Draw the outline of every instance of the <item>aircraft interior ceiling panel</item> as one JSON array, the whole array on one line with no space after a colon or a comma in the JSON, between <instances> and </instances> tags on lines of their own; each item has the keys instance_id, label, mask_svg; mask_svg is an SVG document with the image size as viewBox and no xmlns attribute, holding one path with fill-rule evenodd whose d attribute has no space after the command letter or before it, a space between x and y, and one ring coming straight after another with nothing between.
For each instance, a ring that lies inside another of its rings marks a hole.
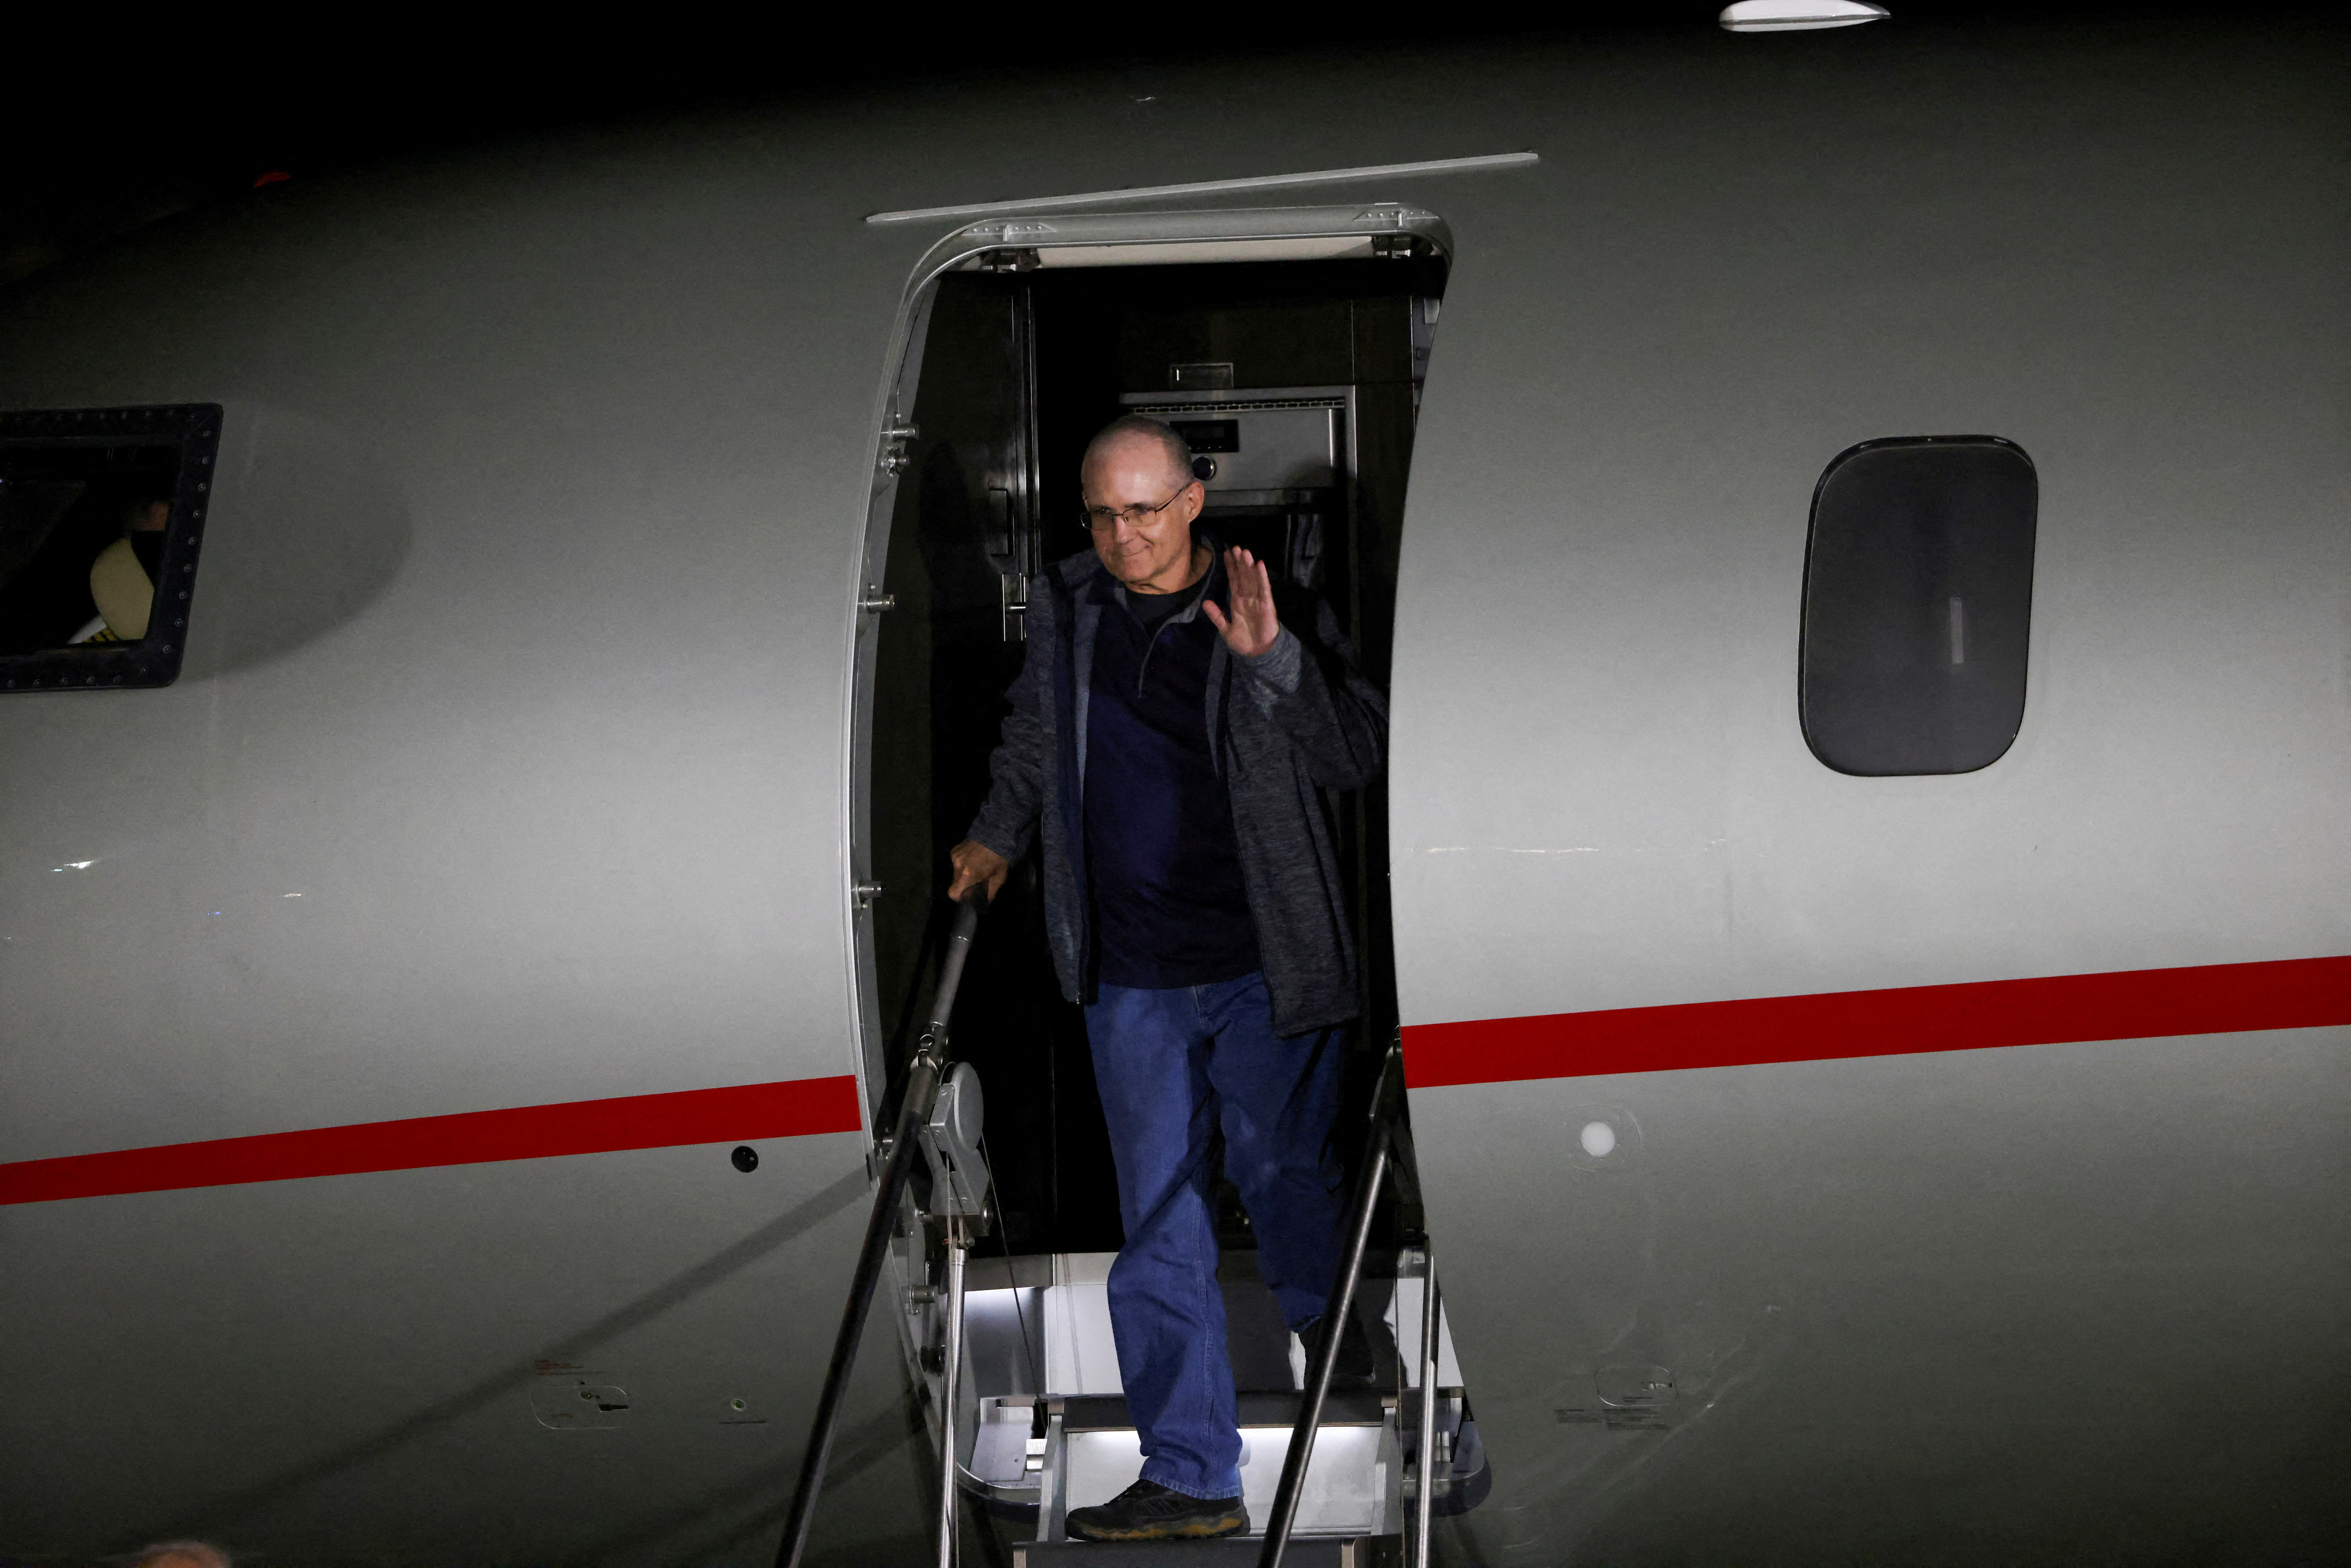
<instances>
[{"instance_id":1,"label":"aircraft interior ceiling panel","mask_svg":"<svg viewBox=\"0 0 2351 1568\"><path fill-rule=\"evenodd\" d=\"M2350 1269L2338 1243L2351 1219L2338 1130L2351 1106L2350 1030L2314 1030L1416 1090L1413 1116L1464 1375L1515 1516L1471 1517L1482 1542L1547 1562L1888 1560L1921 1563L2169 1561L2182 1539L2223 1541L2238 1561L2291 1561L2341 1538L2339 1379ZM1580 1134L1596 1123L1616 1131L1599 1159Z\"/></svg>"}]
</instances>

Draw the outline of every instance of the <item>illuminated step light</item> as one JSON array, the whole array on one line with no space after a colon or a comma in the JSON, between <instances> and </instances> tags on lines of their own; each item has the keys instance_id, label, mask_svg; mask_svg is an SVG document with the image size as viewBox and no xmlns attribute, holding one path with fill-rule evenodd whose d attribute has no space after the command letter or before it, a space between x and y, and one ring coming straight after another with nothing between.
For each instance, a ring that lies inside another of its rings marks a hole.
<instances>
[{"instance_id":1,"label":"illuminated step light","mask_svg":"<svg viewBox=\"0 0 2351 1568\"><path fill-rule=\"evenodd\" d=\"M1736 0L1721 11L1719 20L1724 28L1734 32L1806 30L1848 26L1886 18L1888 13L1884 7L1859 0Z\"/></svg>"}]
</instances>

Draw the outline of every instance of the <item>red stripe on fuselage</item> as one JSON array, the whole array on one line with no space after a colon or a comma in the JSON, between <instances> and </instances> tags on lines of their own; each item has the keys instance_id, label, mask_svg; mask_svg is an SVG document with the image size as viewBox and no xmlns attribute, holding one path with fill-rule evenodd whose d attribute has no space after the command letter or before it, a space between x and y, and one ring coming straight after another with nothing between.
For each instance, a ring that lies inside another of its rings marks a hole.
<instances>
[{"instance_id":1,"label":"red stripe on fuselage","mask_svg":"<svg viewBox=\"0 0 2351 1568\"><path fill-rule=\"evenodd\" d=\"M839 1076L377 1122L0 1164L0 1205L722 1142L858 1131L862 1125L855 1080Z\"/></svg>"},{"instance_id":2,"label":"red stripe on fuselage","mask_svg":"<svg viewBox=\"0 0 2351 1568\"><path fill-rule=\"evenodd\" d=\"M1719 1001L1411 1026L1402 1030L1407 1081L1415 1088L2057 1043L2351 1024L2351 956Z\"/></svg>"}]
</instances>

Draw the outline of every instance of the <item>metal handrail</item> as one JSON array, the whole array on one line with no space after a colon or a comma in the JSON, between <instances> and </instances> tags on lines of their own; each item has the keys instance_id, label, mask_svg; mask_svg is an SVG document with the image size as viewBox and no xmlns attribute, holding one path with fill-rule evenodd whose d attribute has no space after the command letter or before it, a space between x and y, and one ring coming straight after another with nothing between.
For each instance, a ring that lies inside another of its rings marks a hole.
<instances>
[{"instance_id":1,"label":"metal handrail","mask_svg":"<svg viewBox=\"0 0 2351 1568\"><path fill-rule=\"evenodd\" d=\"M1369 1145L1351 1207L1345 1255L1326 1300L1322 1342L1309 1369L1305 1395L1290 1438L1259 1563L1260 1568L1279 1568L1295 1522L1296 1511L1339 1351L1353 1306L1381 1189L1390 1168L1394 1142L1394 1119L1390 1103L1391 1088L1401 1083L1401 1051L1392 1044L1374 1091Z\"/></svg>"},{"instance_id":2,"label":"metal handrail","mask_svg":"<svg viewBox=\"0 0 2351 1568\"><path fill-rule=\"evenodd\" d=\"M965 1307L967 1240L963 1217L950 1218L946 1265L946 1291L942 1324L942 1364L940 1396L940 1504L936 1530L936 1562L940 1568L955 1568L958 1534L957 1483L958 1443L956 1424L962 1346L961 1327Z\"/></svg>"},{"instance_id":3,"label":"metal handrail","mask_svg":"<svg viewBox=\"0 0 2351 1568\"><path fill-rule=\"evenodd\" d=\"M1413 1568L1428 1568L1431 1561L1431 1534L1435 1485L1434 1458L1440 1345L1439 1334L1441 1301L1433 1252L1424 1246L1418 1376L1417 1465L1413 1557Z\"/></svg>"},{"instance_id":4,"label":"metal handrail","mask_svg":"<svg viewBox=\"0 0 2351 1568\"><path fill-rule=\"evenodd\" d=\"M795 1496L775 1561L778 1568L797 1568L805 1548L832 1439L865 1322L896 1224L899 1203L910 1177L923 1127L928 1123L949 1061L948 1021L986 896L977 890L961 906L948 942L929 1022L911 1065L901 1110L894 1127L802 1462Z\"/></svg>"}]
</instances>

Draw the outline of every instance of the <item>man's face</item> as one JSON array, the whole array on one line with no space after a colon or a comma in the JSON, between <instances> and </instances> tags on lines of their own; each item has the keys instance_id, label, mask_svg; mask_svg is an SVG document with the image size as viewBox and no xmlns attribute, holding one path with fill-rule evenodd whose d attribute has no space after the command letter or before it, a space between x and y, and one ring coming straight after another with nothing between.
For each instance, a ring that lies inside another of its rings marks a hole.
<instances>
[{"instance_id":1,"label":"man's face","mask_svg":"<svg viewBox=\"0 0 2351 1568\"><path fill-rule=\"evenodd\" d=\"M1183 586L1190 575L1192 547L1191 525L1204 504L1204 491L1188 475L1175 473L1165 447L1144 436L1118 442L1095 454L1083 471L1084 499L1092 515L1092 543L1106 569L1124 585L1170 592ZM1106 525L1098 513L1107 507L1123 515Z\"/></svg>"}]
</instances>

